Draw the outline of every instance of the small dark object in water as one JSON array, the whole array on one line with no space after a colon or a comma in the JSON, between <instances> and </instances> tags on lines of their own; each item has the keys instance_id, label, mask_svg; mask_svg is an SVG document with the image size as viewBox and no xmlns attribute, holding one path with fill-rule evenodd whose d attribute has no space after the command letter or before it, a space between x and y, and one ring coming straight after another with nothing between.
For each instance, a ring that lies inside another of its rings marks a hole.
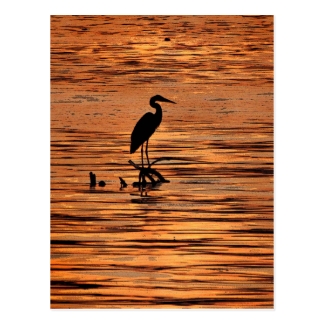
<instances>
[{"instance_id":1,"label":"small dark object in water","mask_svg":"<svg viewBox=\"0 0 325 325\"><path fill-rule=\"evenodd\" d=\"M166 41L170 41L170 38L166 37L165 40Z\"/></svg>"},{"instance_id":2,"label":"small dark object in water","mask_svg":"<svg viewBox=\"0 0 325 325\"><path fill-rule=\"evenodd\" d=\"M107 184L103 181L100 181L98 185L102 187L103 187Z\"/></svg>"},{"instance_id":3,"label":"small dark object in water","mask_svg":"<svg viewBox=\"0 0 325 325\"><path fill-rule=\"evenodd\" d=\"M119 177L120 181L121 188L127 187L127 183L122 179L124 178Z\"/></svg>"},{"instance_id":4,"label":"small dark object in water","mask_svg":"<svg viewBox=\"0 0 325 325\"><path fill-rule=\"evenodd\" d=\"M89 173L90 177L90 186L96 186L96 175L91 172Z\"/></svg>"}]
</instances>

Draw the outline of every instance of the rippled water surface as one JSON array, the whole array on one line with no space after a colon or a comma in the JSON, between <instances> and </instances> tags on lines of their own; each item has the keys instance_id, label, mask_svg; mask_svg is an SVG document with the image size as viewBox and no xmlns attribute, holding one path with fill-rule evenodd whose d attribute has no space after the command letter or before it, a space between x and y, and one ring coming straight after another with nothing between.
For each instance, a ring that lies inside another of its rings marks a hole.
<instances>
[{"instance_id":1,"label":"rippled water surface","mask_svg":"<svg viewBox=\"0 0 325 325\"><path fill-rule=\"evenodd\" d=\"M273 16L51 16L51 308L273 308L274 289L273 222ZM138 171L127 162L141 163L140 150L130 156L130 135L138 119L148 111L155 112L149 105L149 99L158 93L178 104L161 103L163 114L162 123L150 140L149 147L150 158L170 157L157 163L155 168L170 182L146 187L142 192L131 184L138 179ZM106 187L89 186L89 172L96 173L97 181L104 180ZM121 189L119 177L123 178L129 185Z\"/></svg>"}]
</instances>

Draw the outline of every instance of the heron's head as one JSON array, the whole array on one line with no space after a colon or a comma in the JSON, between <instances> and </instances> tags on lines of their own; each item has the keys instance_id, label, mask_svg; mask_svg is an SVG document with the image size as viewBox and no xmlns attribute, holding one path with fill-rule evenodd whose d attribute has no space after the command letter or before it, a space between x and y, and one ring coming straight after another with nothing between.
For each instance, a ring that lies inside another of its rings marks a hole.
<instances>
[{"instance_id":1,"label":"heron's head","mask_svg":"<svg viewBox=\"0 0 325 325\"><path fill-rule=\"evenodd\" d=\"M150 103L153 103L157 101L163 102L167 102L176 104L176 103L168 99L167 99L160 95L155 95L157 96L153 96L150 100Z\"/></svg>"}]
</instances>

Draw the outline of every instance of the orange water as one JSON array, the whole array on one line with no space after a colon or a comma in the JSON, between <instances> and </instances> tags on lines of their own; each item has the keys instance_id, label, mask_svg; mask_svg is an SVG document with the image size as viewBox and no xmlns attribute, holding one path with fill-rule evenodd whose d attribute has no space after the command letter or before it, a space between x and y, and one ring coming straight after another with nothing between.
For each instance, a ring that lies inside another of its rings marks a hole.
<instances>
[{"instance_id":1,"label":"orange water","mask_svg":"<svg viewBox=\"0 0 325 325\"><path fill-rule=\"evenodd\" d=\"M52 16L51 21L51 308L273 308L274 286L273 225L273 16ZM148 111L155 112L149 105L149 99L158 93L178 104L161 103L163 114L162 123L149 142L150 158L172 157L156 164L157 169L169 182L140 191L131 184L138 179L138 173L127 160L140 164L140 152L129 155L130 135L137 120ZM89 187L89 171L107 183L105 187ZM123 178L129 185L121 190L119 177Z\"/></svg>"}]
</instances>

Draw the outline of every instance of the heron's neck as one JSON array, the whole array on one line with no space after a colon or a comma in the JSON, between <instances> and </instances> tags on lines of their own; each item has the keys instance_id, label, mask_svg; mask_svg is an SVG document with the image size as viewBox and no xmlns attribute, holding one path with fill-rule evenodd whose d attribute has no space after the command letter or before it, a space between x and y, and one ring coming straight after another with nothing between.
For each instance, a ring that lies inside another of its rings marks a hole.
<instances>
[{"instance_id":1,"label":"heron's neck","mask_svg":"<svg viewBox=\"0 0 325 325\"><path fill-rule=\"evenodd\" d=\"M150 106L156 109L156 111L155 115L160 122L162 118L162 111L161 106L157 103L153 101L150 101Z\"/></svg>"}]
</instances>

